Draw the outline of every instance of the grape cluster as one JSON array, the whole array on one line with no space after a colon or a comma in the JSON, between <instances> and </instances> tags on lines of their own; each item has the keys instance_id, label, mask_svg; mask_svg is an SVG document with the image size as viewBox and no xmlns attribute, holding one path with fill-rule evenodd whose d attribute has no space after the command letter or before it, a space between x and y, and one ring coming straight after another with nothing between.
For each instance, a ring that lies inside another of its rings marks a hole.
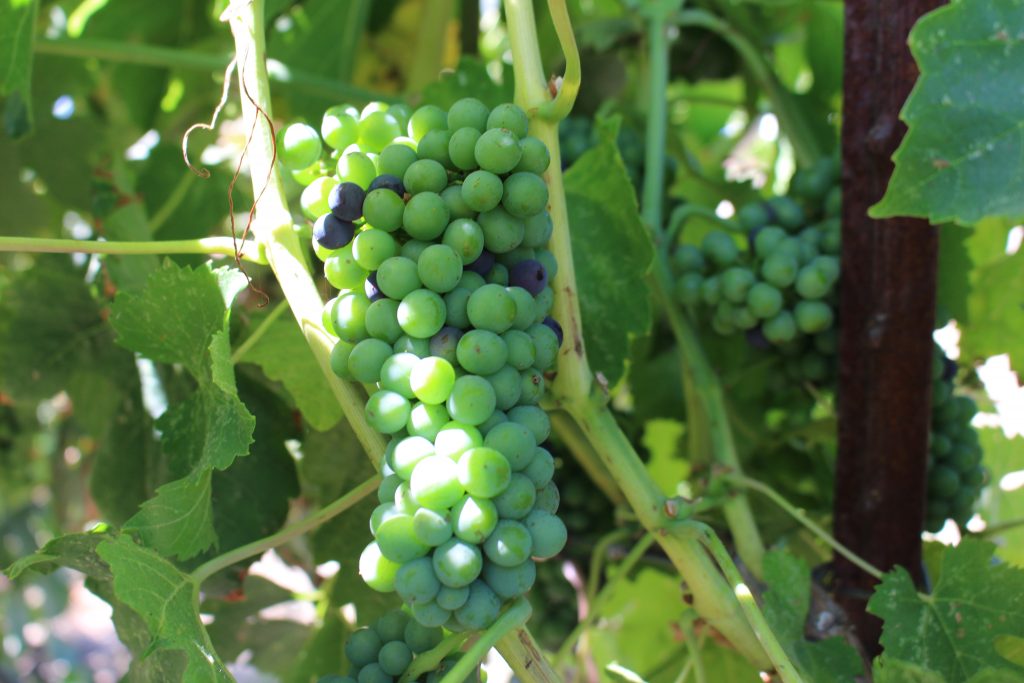
<instances>
[{"instance_id":1,"label":"grape cluster","mask_svg":"<svg viewBox=\"0 0 1024 683\"><path fill-rule=\"evenodd\" d=\"M709 318L712 329L723 337L742 333L754 348L777 350L784 359L785 372L790 379L822 383L834 378L837 334L835 330L840 241L838 170L831 160L823 160L819 164L794 176L790 194L745 206L737 213L734 231L746 234L744 250L731 232L719 229L708 232L699 246L680 244L673 253L673 269L676 276L674 296L678 303Z\"/></svg>"},{"instance_id":2,"label":"grape cluster","mask_svg":"<svg viewBox=\"0 0 1024 683\"><path fill-rule=\"evenodd\" d=\"M401 610L393 610L381 616L371 626L359 628L350 635L344 647L345 654L350 664L349 676L332 675L321 677L317 683L393 683L404 674L417 655L432 649L441 643L444 634L440 627L428 627L419 623ZM458 659L457 654L444 658L439 666L417 680L427 683L437 683ZM466 682L477 680L477 675L471 675Z\"/></svg>"},{"instance_id":3,"label":"grape cluster","mask_svg":"<svg viewBox=\"0 0 1024 683\"><path fill-rule=\"evenodd\" d=\"M546 145L528 134L528 116L513 103L489 109L475 98L457 101L447 112L428 104L412 113L407 122L408 138L397 138L401 121L387 119L388 111L374 111L359 120L354 110L329 109L321 130L328 145L339 150L336 175L314 179L302 194L320 184L303 207L317 217L313 228L314 250L323 261L326 278L341 293L325 307L324 325L339 338L330 360L337 375L371 387L364 414L371 427L392 437L386 451L379 501L369 523L375 539L362 553L359 572L373 589L398 592L421 624L468 631L486 628L497 616L502 603L526 592L536 579L534 560L555 556L566 543L567 529L556 515L559 493L552 481L555 460L543 446L550 432L550 420L538 404L563 339L560 325L548 316L554 296L548 283L558 266L546 246L552 229L546 184L541 176L551 161Z\"/></svg>"},{"instance_id":4,"label":"grape cluster","mask_svg":"<svg viewBox=\"0 0 1024 683\"><path fill-rule=\"evenodd\" d=\"M977 432L970 423L977 411L977 405L970 397L954 394L954 380L957 369L957 364L946 356L936 344L933 354L933 372L932 415L929 454L928 490L925 529L934 532L941 529L946 519L953 519L961 528L971 518L974 505L986 480L986 471L982 464L982 453Z\"/></svg>"}]
</instances>

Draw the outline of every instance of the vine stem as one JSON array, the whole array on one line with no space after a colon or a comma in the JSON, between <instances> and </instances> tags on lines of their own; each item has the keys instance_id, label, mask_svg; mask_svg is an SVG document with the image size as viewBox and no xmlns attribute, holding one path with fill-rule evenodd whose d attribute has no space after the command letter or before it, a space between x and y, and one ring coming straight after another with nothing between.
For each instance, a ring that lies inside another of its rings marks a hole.
<instances>
[{"instance_id":1,"label":"vine stem","mask_svg":"<svg viewBox=\"0 0 1024 683\"><path fill-rule=\"evenodd\" d=\"M375 491L381 480L380 475L375 475L344 495L308 517L285 527L273 534L239 547L215 557L195 569L191 574L192 580L199 584L220 571L242 560L259 555L268 550L279 546L316 528L350 508Z\"/></svg>"},{"instance_id":2,"label":"vine stem","mask_svg":"<svg viewBox=\"0 0 1024 683\"><path fill-rule=\"evenodd\" d=\"M417 680L423 675L436 669L444 658L452 652L461 647L471 634L467 632L453 633L443 639L437 646L426 652L417 655L406 671L399 679L399 683L409 683Z\"/></svg>"},{"instance_id":3,"label":"vine stem","mask_svg":"<svg viewBox=\"0 0 1024 683\"><path fill-rule=\"evenodd\" d=\"M239 363L246 354L271 328L276 320L289 309L286 301L281 301L274 308L259 324L253 332L247 337L243 341L233 352L231 356L231 362L235 364Z\"/></svg>"},{"instance_id":4,"label":"vine stem","mask_svg":"<svg viewBox=\"0 0 1024 683\"><path fill-rule=\"evenodd\" d=\"M224 17L229 21L236 49L242 111L246 126L256 131L247 150L254 195L258 203L253 216L252 230L265 251L268 263L275 274L287 302L320 367L328 384L363 448L372 461L379 466L385 447L383 437L369 426L363 417L362 391L356 386L342 382L330 369L330 355L336 340L322 326L323 301L307 267L304 252L294 231L279 171L275 165L276 145L270 120L271 112L270 86L265 60L264 0L236 1L225 12Z\"/></svg>"},{"instance_id":5,"label":"vine stem","mask_svg":"<svg viewBox=\"0 0 1024 683\"><path fill-rule=\"evenodd\" d=\"M647 114L646 151L642 214L658 245L651 281L655 296L664 311L677 342L682 367L689 426L693 430L690 442L692 448L710 446L712 457L732 471L739 472L741 468L731 427L729 423L720 382L710 366L699 340L688 320L677 308L671 298L671 277L668 265L668 250L673 243L665 238L662 215L667 121L668 60L667 16L681 1L658 4L650 10L648 23L650 104ZM761 576L764 546L747 497L741 494L731 498L723 503L723 512L741 558L755 576ZM701 458L702 452L693 452L691 456Z\"/></svg>"},{"instance_id":6,"label":"vine stem","mask_svg":"<svg viewBox=\"0 0 1024 683\"><path fill-rule=\"evenodd\" d=\"M551 666L530 632L526 627L520 627L498 639L496 646L501 655L520 681L535 683L561 683L561 679Z\"/></svg>"},{"instance_id":7,"label":"vine stem","mask_svg":"<svg viewBox=\"0 0 1024 683\"><path fill-rule=\"evenodd\" d=\"M831 548L869 575L880 581L883 579L884 573L879 569L866 561L836 539L823 528L808 517L804 512L793 505L780 494L763 482L745 476L741 474L729 474L724 477L730 482L749 489L757 491L769 499Z\"/></svg>"},{"instance_id":8,"label":"vine stem","mask_svg":"<svg viewBox=\"0 0 1024 683\"><path fill-rule=\"evenodd\" d=\"M417 93L437 78L444 65L444 53L446 42L443 38L447 33L448 22L452 15L453 5L451 0L434 0L421 4L416 43L414 49L409 51L408 73L406 81L406 90Z\"/></svg>"},{"instance_id":9,"label":"vine stem","mask_svg":"<svg viewBox=\"0 0 1024 683\"><path fill-rule=\"evenodd\" d=\"M550 413L552 427L575 458L590 479L612 503L619 505L626 502L621 490L596 452L570 416L562 410L555 410Z\"/></svg>"},{"instance_id":10,"label":"vine stem","mask_svg":"<svg viewBox=\"0 0 1024 683\"><path fill-rule=\"evenodd\" d=\"M538 114L544 118L557 122L567 117L572 110L580 88L582 75L580 57L567 6L565 0L548 0L548 7L566 64L565 71L556 96L552 100L541 105Z\"/></svg>"},{"instance_id":11,"label":"vine stem","mask_svg":"<svg viewBox=\"0 0 1024 683\"><path fill-rule=\"evenodd\" d=\"M775 635L747 585L724 545L712 529L705 524L691 521L686 521L673 526L673 532L695 539L708 550L725 575L751 626L783 683L805 683Z\"/></svg>"},{"instance_id":12,"label":"vine stem","mask_svg":"<svg viewBox=\"0 0 1024 683\"><path fill-rule=\"evenodd\" d=\"M84 240L17 237L8 237L0 236L0 252L47 253L86 253L120 255L147 255L192 254L218 255L235 257L236 253L236 242L229 237L210 237L188 240L142 241L137 242L129 241ZM242 259L253 263L267 265L267 260L256 242L247 240L237 240L238 254Z\"/></svg>"},{"instance_id":13,"label":"vine stem","mask_svg":"<svg viewBox=\"0 0 1024 683\"><path fill-rule=\"evenodd\" d=\"M484 631L461 657L457 663L445 674L440 683L460 683L468 678L484 658L489 650L508 634L524 625L532 613L532 607L525 597L519 597L510 607L506 609L490 627Z\"/></svg>"}]
</instances>

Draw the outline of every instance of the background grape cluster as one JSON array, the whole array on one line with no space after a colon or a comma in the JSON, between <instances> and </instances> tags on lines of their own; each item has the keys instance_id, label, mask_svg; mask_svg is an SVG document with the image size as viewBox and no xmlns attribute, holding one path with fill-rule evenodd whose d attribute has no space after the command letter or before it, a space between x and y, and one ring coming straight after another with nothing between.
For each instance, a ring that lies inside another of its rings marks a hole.
<instances>
[{"instance_id":1,"label":"background grape cluster","mask_svg":"<svg viewBox=\"0 0 1024 683\"><path fill-rule=\"evenodd\" d=\"M335 150L336 174L314 177L303 192L302 207L315 221L311 235L328 281L341 292L325 308L324 325L339 338L330 358L336 375L368 386L367 422L391 438L382 468L383 479L369 524L375 538L362 554L359 571L371 588L398 592L420 624L460 630L484 629L496 618L503 602L527 592L536 578L535 560L557 555L566 542L566 528L556 515L559 493L553 481L554 459L543 445L550 434L550 420L538 404L544 392L544 372L553 367L563 337L559 324L548 316L554 296L548 283L558 265L546 246L552 229L543 177L551 158L543 142L528 135L528 116L512 103L490 109L474 98L464 98L446 112L435 106L422 106L405 121L380 108L327 110L321 128L322 139ZM313 128L297 123L282 131L282 159L304 169L307 162L323 165L319 137ZM306 143L312 148L307 157L290 159ZM404 125L410 137L398 137Z\"/></svg>"},{"instance_id":2,"label":"background grape cluster","mask_svg":"<svg viewBox=\"0 0 1024 683\"><path fill-rule=\"evenodd\" d=\"M570 116L562 121L559 127L559 141L562 164L563 168L568 168L580 157L598 142L597 133L592 119L580 116ZM634 127L624 124L619 129L616 143L626 171L638 195L642 191L644 178L645 145L643 133ZM665 155L665 187L671 187L675 180L677 165L675 158L670 155ZM666 193L665 201L667 205L674 202Z\"/></svg>"}]
</instances>

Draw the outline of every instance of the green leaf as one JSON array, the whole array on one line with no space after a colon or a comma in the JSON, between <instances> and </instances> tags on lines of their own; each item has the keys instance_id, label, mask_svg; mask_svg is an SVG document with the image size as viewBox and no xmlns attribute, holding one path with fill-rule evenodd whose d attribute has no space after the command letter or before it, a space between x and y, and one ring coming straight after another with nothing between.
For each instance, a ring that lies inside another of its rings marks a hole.
<instances>
[{"instance_id":1,"label":"green leaf","mask_svg":"<svg viewBox=\"0 0 1024 683\"><path fill-rule=\"evenodd\" d=\"M124 530L137 532L145 544L168 556L176 556L183 560L194 557L216 543L217 537L213 524L213 512L211 502L211 470L197 469L194 473L184 478L175 480L158 488L155 497L146 501L138 512L125 523Z\"/></svg>"},{"instance_id":2,"label":"green leaf","mask_svg":"<svg viewBox=\"0 0 1024 683\"><path fill-rule=\"evenodd\" d=\"M646 421L641 442L650 455L645 466L652 478L658 485L666 496L680 495L679 486L688 476L690 472L689 463L681 456L680 447L682 438L685 432L685 427L680 421L669 419L655 419Z\"/></svg>"},{"instance_id":3,"label":"green leaf","mask_svg":"<svg viewBox=\"0 0 1024 683\"><path fill-rule=\"evenodd\" d=\"M873 666L873 677L875 683L947 683L945 678L933 671L926 669L915 664L884 655L875 659Z\"/></svg>"},{"instance_id":4,"label":"green leaf","mask_svg":"<svg viewBox=\"0 0 1024 683\"><path fill-rule=\"evenodd\" d=\"M1024 670L1000 656L995 646L997 636L1024 634L1024 569L991 563L995 545L967 538L959 546L948 548L943 559L941 576L930 596L919 595L908 573L900 567L888 572L868 604L868 611L884 620L881 642L887 654L941 673L950 683L965 681L986 668L1002 669L1021 674Z\"/></svg>"},{"instance_id":5,"label":"green leaf","mask_svg":"<svg viewBox=\"0 0 1024 683\"><path fill-rule=\"evenodd\" d=\"M885 196L868 212L875 218L903 215L926 218L936 223L953 221L970 226L987 215L1014 218L1024 215L1024 197L1018 190L1024 180L1024 168L1007 160L1020 158L1024 147L1024 103L1015 95L1024 85L1024 77L1019 68L1024 52L1018 29L1024 22L1024 3L993 0L955 0L950 5L939 8L921 18L910 33L909 44L922 74L900 114L910 129L893 157L896 167Z\"/></svg>"},{"instance_id":6,"label":"green leaf","mask_svg":"<svg viewBox=\"0 0 1024 683\"><path fill-rule=\"evenodd\" d=\"M979 502L978 511L989 525L1010 522L1024 518L1024 492L1020 489L1005 490L998 484L1004 476L1022 469L1022 453L1024 449L1024 437L1007 438L1001 429L993 428L977 429L984 456L984 463L989 471L989 477L992 484L986 490L986 494ZM1024 526L1017 525L1006 529L991 537L998 545L996 553L1001 560L1024 567Z\"/></svg>"},{"instance_id":7,"label":"green leaf","mask_svg":"<svg viewBox=\"0 0 1024 683\"><path fill-rule=\"evenodd\" d=\"M291 316L285 315L274 321L256 343L244 353L239 362L257 364L271 380L281 382L307 421L317 430L324 431L336 425L342 416L340 407L330 390L323 376L322 371L300 330Z\"/></svg>"},{"instance_id":8,"label":"green leaf","mask_svg":"<svg viewBox=\"0 0 1024 683\"><path fill-rule=\"evenodd\" d=\"M246 456L251 442L256 420L235 394L229 394L217 386L209 385L202 387L187 399L172 406L157 422L157 427L163 434L163 450L169 457L172 472L180 476L195 468L224 470L228 468L237 457Z\"/></svg>"},{"instance_id":9,"label":"green leaf","mask_svg":"<svg viewBox=\"0 0 1024 683\"><path fill-rule=\"evenodd\" d=\"M454 71L443 72L439 79L426 86L423 91L422 103L435 105L447 110L459 99L471 96L478 99L490 107L513 100L513 80L511 72L511 65L506 64L502 83L496 83L489 74L486 66L481 60L463 55Z\"/></svg>"},{"instance_id":10,"label":"green leaf","mask_svg":"<svg viewBox=\"0 0 1024 683\"><path fill-rule=\"evenodd\" d=\"M157 361L183 364L199 381L206 377L209 362L208 351L212 336L225 328L227 309L225 301L230 302L245 284L245 276L235 269L181 268L168 261L162 269L151 274L142 290L122 291L114 301L111 320L118 335L118 343Z\"/></svg>"},{"instance_id":11,"label":"green leaf","mask_svg":"<svg viewBox=\"0 0 1024 683\"><path fill-rule=\"evenodd\" d=\"M977 275L967 301L968 321L961 338L962 355L966 358L979 359L1008 352L1013 367L1019 370L1024 369L1024 251L1001 259L981 270Z\"/></svg>"},{"instance_id":12,"label":"green leaf","mask_svg":"<svg viewBox=\"0 0 1024 683\"><path fill-rule=\"evenodd\" d=\"M4 115L5 132L12 138L17 138L30 131L32 123L32 115L30 91L35 27L38 5L38 0L7 0L0 3L0 95L8 95Z\"/></svg>"},{"instance_id":13,"label":"green leaf","mask_svg":"<svg viewBox=\"0 0 1024 683\"><path fill-rule=\"evenodd\" d=\"M143 202L135 201L115 209L103 218L104 235L112 241L151 241L152 235ZM161 258L155 255L108 255L103 258L111 278L118 288L132 290L144 287L149 276L161 267Z\"/></svg>"},{"instance_id":14,"label":"green leaf","mask_svg":"<svg viewBox=\"0 0 1024 683\"><path fill-rule=\"evenodd\" d=\"M624 376L631 343L635 337L649 333L652 321L652 311L646 277L655 253L650 237L640 218L636 197L616 144L619 120L615 118L598 123L599 143L576 161L565 175L565 188L572 239L572 244L586 348L591 367L604 374L610 387L615 387Z\"/></svg>"},{"instance_id":15,"label":"green leaf","mask_svg":"<svg viewBox=\"0 0 1024 683\"><path fill-rule=\"evenodd\" d=\"M764 614L773 630L804 676L806 680L818 682L852 683L864 673L859 655L840 636L813 642L804 637L804 628L810 608L811 592L810 571L802 560L782 550L773 550L766 554L764 564L764 579L770 588L764 596Z\"/></svg>"}]
</instances>

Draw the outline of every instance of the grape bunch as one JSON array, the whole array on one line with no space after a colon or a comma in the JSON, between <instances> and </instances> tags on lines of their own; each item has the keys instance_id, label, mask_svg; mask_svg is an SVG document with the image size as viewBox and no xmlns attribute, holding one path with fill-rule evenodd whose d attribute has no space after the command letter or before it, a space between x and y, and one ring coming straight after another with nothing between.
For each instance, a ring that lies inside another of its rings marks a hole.
<instances>
[{"instance_id":1,"label":"grape bunch","mask_svg":"<svg viewBox=\"0 0 1024 683\"><path fill-rule=\"evenodd\" d=\"M728 230L709 231L699 246L680 244L673 253L674 296L678 303L710 320L710 327L722 337L743 334L751 345L760 349L773 349L783 357L786 375L791 379L819 383L831 381L835 372L837 291L840 241L838 172L835 163L827 159L794 176L790 194L743 206L736 216L734 232L745 233L745 250Z\"/></svg>"},{"instance_id":2,"label":"grape bunch","mask_svg":"<svg viewBox=\"0 0 1024 683\"><path fill-rule=\"evenodd\" d=\"M443 638L442 628L423 626L401 610L392 610L379 617L371 626L359 628L350 635L344 647L345 654L351 666L348 676L332 675L321 677L317 683L393 683L404 674L417 656L439 645ZM416 680L426 683L437 683L458 659L456 654L444 658L438 667ZM466 679L467 683L478 680L478 676L474 674Z\"/></svg>"},{"instance_id":3,"label":"grape bunch","mask_svg":"<svg viewBox=\"0 0 1024 683\"><path fill-rule=\"evenodd\" d=\"M551 160L545 144L528 134L528 117L516 104L502 104L491 110L474 98L458 100L447 112L430 105L419 108L407 119L408 138L397 137L400 120L380 121L390 109L358 120L355 110L328 109L321 131L327 144L337 150L337 175L316 178L303 191L304 211L316 217L313 229L314 250L323 261L326 279L341 292L324 308L324 326L339 338L330 358L333 371L343 379L364 383L371 393L364 410L369 425L389 437L378 501L369 523L375 539L362 554L359 573L374 590L398 592L420 624L476 631L493 623L503 603L528 591L536 577L535 560L555 556L566 543L567 529L555 514L560 496L552 478L555 460L543 446L551 430L547 414L538 406L562 341L561 326L549 316L556 262L546 247L552 229L543 174Z\"/></svg>"},{"instance_id":4,"label":"grape bunch","mask_svg":"<svg viewBox=\"0 0 1024 683\"><path fill-rule=\"evenodd\" d=\"M928 490L925 529L934 532L941 529L946 519L953 519L961 528L971 518L974 505L987 478L986 471L982 464L982 452L977 432L970 422L978 410L972 398L954 393L954 380L957 369L957 364L946 356L936 344L933 354L933 369L932 418L929 451Z\"/></svg>"}]
</instances>

